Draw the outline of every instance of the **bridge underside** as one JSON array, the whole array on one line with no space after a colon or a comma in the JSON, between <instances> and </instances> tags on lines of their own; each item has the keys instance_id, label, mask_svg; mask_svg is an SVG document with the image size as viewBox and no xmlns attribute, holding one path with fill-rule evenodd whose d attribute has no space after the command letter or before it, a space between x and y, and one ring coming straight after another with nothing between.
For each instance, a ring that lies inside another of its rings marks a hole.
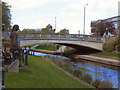
<instances>
[{"instance_id":1,"label":"bridge underside","mask_svg":"<svg viewBox=\"0 0 120 90\"><path fill-rule=\"evenodd\" d=\"M81 41L77 41L63 40L24 40L21 42L21 46L35 45L38 44L45 44L49 43L54 44L58 44L68 46L74 48L78 51L81 52L86 51L84 52L89 52L102 51L102 43L90 42Z\"/></svg>"},{"instance_id":2,"label":"bridge underside","mask_svg":"<svg viewBox=\"0 0 120 90\"><path fill-rule=\"evenodd\" d=\"M83 53L84 55L84 53L88 54L89 53L94 53L99 52L101 51L93 48L77 45L73 44L60 43L53 43L56 44L62 45L66 46L71 47L76 49L78 53Z\"/></svg>"}]
</instances>

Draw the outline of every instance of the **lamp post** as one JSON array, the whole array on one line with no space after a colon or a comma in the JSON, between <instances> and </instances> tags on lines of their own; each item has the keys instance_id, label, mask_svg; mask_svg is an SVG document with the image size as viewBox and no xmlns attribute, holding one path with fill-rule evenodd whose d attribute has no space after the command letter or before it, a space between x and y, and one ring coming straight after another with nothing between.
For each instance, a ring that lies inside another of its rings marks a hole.
<instances>
[{"instance_id":1,"label":"lamp post","mask_svg":"<svg viewBox=\"0 0 120 90\"><path fill-rule=\"evenodd\" d=\"M80 36L80 30L78 30L79 38Z\"/></svg>"},{"instance_id":2,"label":"lamp post","mask_svg":"<svg viewBox=\"0 0 120 90\"><path fill-rule=\"evenodd\" d=\"M56 20L57 18L55 16L55 32L56 30Z\"/></svg>"},{"instance_id":3,"label":"lamp post","mask_svg":"<svg viewBox=\"0 0 120 90\"><path fill-rule=\"evenodd\" d=\"M87 4L88 5L87 3L84 7L84 20L83 29L83 33L85 36L85 19L86 9Z\"/></svg>"}]
</instances>

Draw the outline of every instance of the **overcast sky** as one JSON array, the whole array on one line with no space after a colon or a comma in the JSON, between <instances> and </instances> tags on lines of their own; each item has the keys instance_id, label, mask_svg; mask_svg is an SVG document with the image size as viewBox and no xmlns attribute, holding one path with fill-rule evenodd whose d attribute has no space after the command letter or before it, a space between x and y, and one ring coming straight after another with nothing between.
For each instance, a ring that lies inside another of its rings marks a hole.
<instances>
[{"instance_id":1,"label":"overcast sky","mask_svg":"<svg viewBox=\"0 0 120 90\"><path fill-rule=\"evenodd\" d=\"M70 30L70 33L78 33L78 30L80 30L80 33L83 33L83 22L84 10L84 6L85 4L89 4L90 5L86 6L86 31L85 31L88 35L90 32L90 22L96 20L100 19L104 19L116 16L118 15L118 1L120 1L120 0L1 0L7 2L8 2L8 4L12 6L11 10L12 18L12 26L13 24L17 24L20 26L21 30L24 28L42 28L46 27L49 23L55 28L55 17L57 17L57 31L59 31L61 29L66 28Z\"/></svg>"}]
</instances>

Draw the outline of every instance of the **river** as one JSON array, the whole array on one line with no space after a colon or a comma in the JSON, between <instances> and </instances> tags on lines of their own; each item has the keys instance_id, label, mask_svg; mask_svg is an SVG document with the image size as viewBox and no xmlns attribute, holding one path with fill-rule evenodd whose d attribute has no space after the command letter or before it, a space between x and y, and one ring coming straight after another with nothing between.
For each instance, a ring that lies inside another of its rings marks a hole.
<instances>
[{"instance_id":1,"label":"river","mask_svg":"<svg viewBox=\"0 0 120 90\"><path fill-rule=\"evenodd\" d=\"M73 66L77 66L76 67L81 69L84 70L85 73L87 74L87 73L91 75L92 75L93 80L100 79L101 79L101 81L105 80L109 80L112 84L113 89L114 88L116 88L120 87L120 70L119 72L118 67L116 67L108 65L97 63L89 61L84 60L80 60L77 62L70 62ZM58 58L62 58L60 59L62 60L70 59L69 58L62 56L56 55L46 54L35 52L36 57L37 56L40 56L45 57L43 56L47 55L56 59Z\"/></svg>"}]
</instances>

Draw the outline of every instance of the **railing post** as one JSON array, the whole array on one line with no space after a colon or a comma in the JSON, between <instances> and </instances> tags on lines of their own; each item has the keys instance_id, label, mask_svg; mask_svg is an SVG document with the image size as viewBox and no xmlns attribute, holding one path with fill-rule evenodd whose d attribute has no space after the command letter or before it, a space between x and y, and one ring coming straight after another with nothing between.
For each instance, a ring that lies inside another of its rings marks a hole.
<instances>
[{"instance_id":1,"label":"railing post","mask_svg":"<svg viewBox=\"0 0 120 90\"><path fill-rule=\"evenodd\" d=\"M2 90L6 90L6 87L4 86L5 76L4 78L5 74L5 70L3 66L3 64L2 65L2 71L1 69L2 73ZM3 63L3 59L2 62Z\"/></svg>"},{"instance_id":2,"label":"railing post","mask_svg":"<svg viewBox=\"0 0 120 90\"><path fill-rule=\"evenodd\" d=\"M28 50L26 50L25 57L25 65L28 65Z\"/></svg>"},{"instance_id":3,"label":"railing post","mask_svg":"<svg viewBox=\"0 0 120 90\"><path fill-rule=\"evenodd\" d=\"M24 48L22 51L22 60L24 63Z\"/></svg>"},{"instance_id":4,"label":"railing post","mask_svg":"<svg viewBox=\"0 0 120 90\"><path fill-rule=\"evenodd\" d=\"M33 57L34 55L34 50L33 52Z\"/></svg>"},{"instance_id":5,"label":"railing post","mask_svg":"<svg viewBox=\"0 0 120 90\"><path fill-rule=\"evenodd\" d=\"M2 85L4 85L4 74L5 70L2 66Z\"/></svg>"}]
</instances>

